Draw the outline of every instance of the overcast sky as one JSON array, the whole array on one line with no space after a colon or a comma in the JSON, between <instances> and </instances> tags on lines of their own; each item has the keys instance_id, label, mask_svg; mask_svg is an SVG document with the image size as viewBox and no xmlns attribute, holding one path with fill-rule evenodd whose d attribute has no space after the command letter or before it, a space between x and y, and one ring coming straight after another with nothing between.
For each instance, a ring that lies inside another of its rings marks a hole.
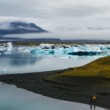
<instances>
[{"instance_id":1,"label":"overcast sky","mask_svg":"<svg viewBox=\"0 0 110 110\"><path fill-rule=\"evenodd\" d=\"M76 33L74 34L78 33L74 31L80 30L84 31L88 29L88 27L91 28L103 28L104 30L104 34L106 33L105 31L107 31L107 36L109 36L110 20L110 0L0 0L0 22L2 22L12 20L22 20L30 22L33 22L42 27L45 29L49 30L50 32L57 33ZM103 33L98 32L102 30L95 30L95 34L96 33L100 33L99 35ZM94 30L90 31L89 29L90 33L89 34L93 32Z\"/></svg>"}]
</instances>

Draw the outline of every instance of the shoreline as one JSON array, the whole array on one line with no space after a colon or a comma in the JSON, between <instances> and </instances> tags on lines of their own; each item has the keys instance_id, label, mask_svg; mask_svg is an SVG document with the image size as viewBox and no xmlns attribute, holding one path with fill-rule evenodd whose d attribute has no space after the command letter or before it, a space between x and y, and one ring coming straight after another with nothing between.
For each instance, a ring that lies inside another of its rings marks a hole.
<instances>
[{"instance_id":1,"label":"shoreline","mask_svg":"<svg viewBox=\"0 0 110 110\"><path fill-rule=\"evenodd\" d=\"M8 84L12 84L17 86L18 88L22 88L32 92L40 94L46 96L54 98L63 100L76 102L80 103L89 104L89 100L91 95L95 92L97 97L96 106L102 107L105 108L110 109L110 88L104 88L104 90L96 85L96 86L93 91L92 85L93 87L99 80L99 79L94 77L93 78L89 77L73 77L69 78L69 77L65 79L65 78L58 79L58 81L56 81L48 80L48 76L50 76L54 74L60 74L61 71L65 71L63 70L56 70L54 71L40 72L32 73L16 74L12 74L0 75L0 81ZM100 79L100 82L103 81L110 81L110 79ZM72 80L72 83L70 84L65 82L68 82L68 80ZM91 82L94 81L95 83ZM101 91L103 92L98 92ZM77 85L76 83L77 81Z\"/></svg>"}]
</instances>

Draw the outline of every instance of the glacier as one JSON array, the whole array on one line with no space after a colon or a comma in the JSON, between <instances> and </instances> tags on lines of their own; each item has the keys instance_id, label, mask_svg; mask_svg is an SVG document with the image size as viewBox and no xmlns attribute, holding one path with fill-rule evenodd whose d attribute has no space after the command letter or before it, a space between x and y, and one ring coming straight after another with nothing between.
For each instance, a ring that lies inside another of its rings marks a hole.
<instances>
[{"instance_id":1,"label":"glacier","mask_svg":"<svg viewBox=\"0 0 110 110\"><path fill-rule=\"evenodd\" d=\"M20 54L30 54L36 56L58 56L62 57L69 56L67 57L74 56L109 56L110 54L110 44L67 44L69 45L65 44L49 44L43 43L38 45L28 46L16 46L11 43L13 42L9 42L7 43L1 43L0 46L0 55L9 55L17 53Z\"/></svg>"}]
</instances>

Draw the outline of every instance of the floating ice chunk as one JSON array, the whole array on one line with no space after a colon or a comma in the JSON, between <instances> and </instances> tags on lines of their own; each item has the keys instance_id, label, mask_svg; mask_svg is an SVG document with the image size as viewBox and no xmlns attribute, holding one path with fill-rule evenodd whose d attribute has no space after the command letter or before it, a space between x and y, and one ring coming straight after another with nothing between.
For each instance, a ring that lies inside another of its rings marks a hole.
<instances>
[{"instance_id":1,"label":"floating ice chunk","mask_svg":"<svg viewBox=\"0 0 110 110\"><path fill-rule=\"evenodd\" d=\"M86 45L81 45L73 46L73 51L71 51L67 52L68 55L72 55L85 56L99 55L103 52L99 49L101 48L97 45L84 44Z\"/></svg>"},{"instance_id":2,"label":"floating ice chunk","mask_svg":"<svg viewBox=\"0 0 110 110\"><path fill-rule=\"evenodd\" d=\"M0 53L3 54L11 54L12 48L13 50L12 43L10 42L6 43L5 43L0 46Z\"/></svg>"},{"instance_id":3,"label":"floating ice chunk","mask_svg":"<svg viewBox=\"0 0 110 110\"><path fill-rule=\"evenodd\" d=\"M43 43L38 46L42 49L50 49L55 48L54 45L55 44L45 44Z\"/></svg>"},{"instance_id":4,"label":"floating ice chunk","mask_svg":"<svg viewBox=\"0 0 110 110\"><path fill-rule=\"evenodd\" d=\"M46 55L54 55L58 56L67 55L71 56L71 55L86 56L90 56L95 55L93 56L102 55L110 55L110 45L108 44L104 45L100 44L76 44L72 45L56 44L41 44L35 47L30 49L30 53L34 54L35 55L43 55L41 56Z\"/></svg>"},{"instance_id":5,"label":"floating ice chunk","mask_svg":"<svg viewBox=\"0 0 110 110\"><path fill-rule=\"evenodd\" d=\"M28 49L24 49L23 52L26 53L30 53L30 50Z\"/></svg>"},{"instance_id":6,"label":"floating ice chunk","mask_svg":"<svg viewBox=\"0 0 110 110\"><path fill-rule=\"evenodd\" d=\"M73 50L73 52L77 52L81 50L77 47L74 47Z\"/></svg>"},{"instance_id":7,"label":"floating ice chunk","mask_svg":"<svg viewBox=\"0 0 110 110\"><path fill-rule=\"evenodd\" d=\"M0 51L4 51L5 49L5 47L4 46L0 46Z\"/></svg>"},{"instance_id":8,"label":"floating ice chunk","mask_svg":"<svg viewBox=\"0 0 110 110\"><path fill-rule=\"evenodd\" d=\"M2 54L8 54L6 55L11 54L11 52L13 48L12 44L13 43L9 42L5 44L3 50L2 49Z\"/></svg>"},{"instance_id":9,"label":"floating ice chunk","mask_svg":"<svg viewBox=\"0 0 110 110\"><path fill-rule=\"evenodd\" d=\"M6 50L8 51L12 51L13 47L11 42L8 42L6 45Z\"/></svg>"},{"instance_id":10,"label":"floating ice chunk","mask_svg":"<svg viewBox=\"0 0 110 110\"><path fill-rule=\"evenodd\" d=\"M9 51L7 51L2 54L8 55L12 53Z\"/></svg>"}]
</instances>

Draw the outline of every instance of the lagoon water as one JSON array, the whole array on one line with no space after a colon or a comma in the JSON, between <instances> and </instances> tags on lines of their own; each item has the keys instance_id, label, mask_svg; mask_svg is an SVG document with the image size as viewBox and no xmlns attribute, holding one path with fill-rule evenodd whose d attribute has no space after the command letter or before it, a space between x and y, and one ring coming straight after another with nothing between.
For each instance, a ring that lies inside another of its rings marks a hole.
<instances>
[{"instance_id":1,"label":"lagoon water","mask_svg":"<svg viewBox=\"0 0 110 110\"><path fill-rule=\"evenodd\" d=\"M40 57L27 54L12 54L10 55L6 55L0 56L0 74L12 74L19 73L36 72L49 71L54 70L65 69L73 67L81 66L90 62L98 58L98 56L96 57L86 57L70 56L72 57L68 56L46 56Z\"/></svg>"},{"instance_id":2,"label":"lagoon water","mask_svg":"<svg viewBox=\"0 0 110 110\"><path fill-rule=\"evenodd\" d=\"M34 56L30 54L10 54L8 55L1 55L0 58L0 74L14 74L18 73L35 72L48 71L60 69L64 69L79 66L81 66L90 62L98 58L99 57L89 57L67 56L48 56L42 57ZM53 99L48 97L42 96L23 89L17 88L17 87L13 85L9 85L0 83L0 110L90 110L90 109L89 105L82 104L71 102ZM106 109L102 108L96 107L96 110L104 110Z\"/></svg>"},{"instance_id":3,"label":"lagoon water","mask_svg":"<svg viewBox=\"0 0 110 110\"><path fill-rule=\"evenodd\" d=\"M65 101L54 99L39 95L40 94L36 94L23 89L17 88L13 85L9 85L0 83L0 110L90 110L90 109L89 105L76 103L72 102ZM106 109L98 107L97 106L95 110L106 110Z\"/></svg>"}]
</instances>

